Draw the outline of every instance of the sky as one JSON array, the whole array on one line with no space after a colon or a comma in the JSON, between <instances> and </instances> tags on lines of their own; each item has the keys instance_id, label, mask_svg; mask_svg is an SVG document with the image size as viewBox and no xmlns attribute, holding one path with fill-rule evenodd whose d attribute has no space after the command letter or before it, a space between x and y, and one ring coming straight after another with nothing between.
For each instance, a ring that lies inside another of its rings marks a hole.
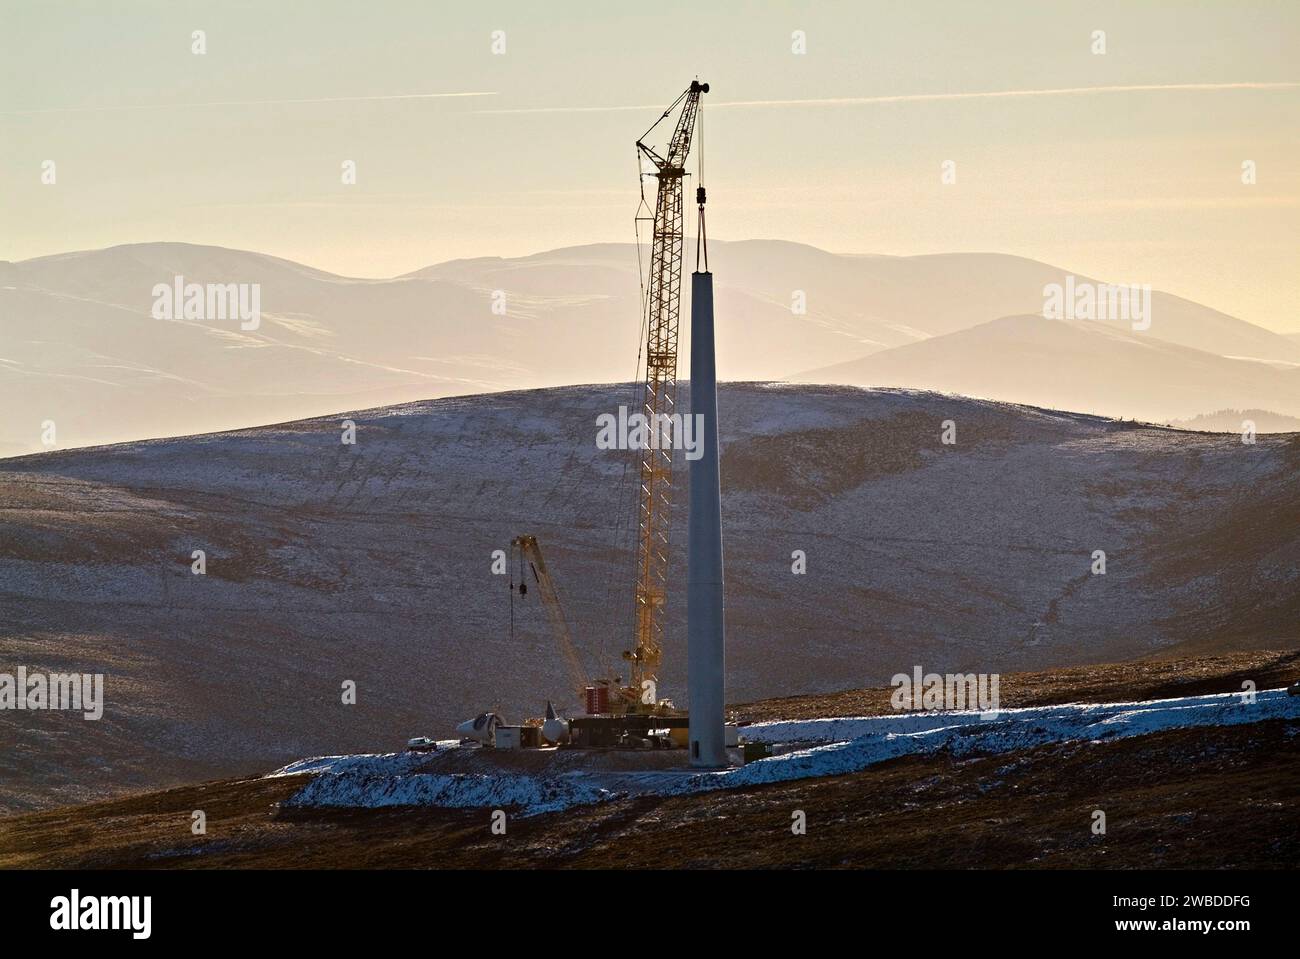
<instances>
[{"instance_id":1,"label":"sky","mask_svg":"<svg viewBox=\"0 0 1300 959\"><path fill-rule=\"evenodd\" d=\"M521 255L567 245L630 240L639 198L634 142L694 76L709 83L702 133L711 237L788 239L843 253L914 254L988 250L1026 256L1112 282L1147 283L1283 333L1300 328L1300 3L902 2L480 2L247 2L0 0L0 259L12 260L132 242L183 241L262 251L349 276L391 276L459 257ZM356 184L340 182L348 159L356 164ZM193 31L204 30L206 53L193 53ZM41 183L46 161L54 161L55 183ZM943 183L944 161L952 161L956 182ZM1242 183L1246 162L1254 165L1255 183ZM494 52L494 30L504 34L504 52Z\"/></svg>"}]
</instances>

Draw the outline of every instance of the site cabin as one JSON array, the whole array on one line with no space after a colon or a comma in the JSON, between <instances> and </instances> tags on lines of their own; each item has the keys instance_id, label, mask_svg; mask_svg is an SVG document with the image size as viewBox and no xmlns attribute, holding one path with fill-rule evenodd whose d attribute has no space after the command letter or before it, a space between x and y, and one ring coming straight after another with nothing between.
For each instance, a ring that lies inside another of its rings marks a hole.
<instances>
[{"instance_id":1,"label":"site cabin","mask_svg":"<svg viewBox=\"0 0 1300 959\"><path fill-rule=\"evenodd\" d=\"M685 748L688 740L688 718L684 716L667 717L641 716L587 716L569 721L569 741L558 745L573 748ZM542 736L541 727L498 725L489 743L493 748L506 750L543 748L553 745Z\"/></svg>"},{"instance_id":2,"label":"site cabin","mask_svg":"<svg viewBox=\"0 0 1300 959\"><path fill-rule=\"evenodd\" d=\"M603 747L686 748L689 740L689 716L630 716L585 716L570 720L571 745L582 748ZM733 723L725 725L726 745L733 748L739 745L739 730Z\"/></svg>"},{"instance_id":3,"label":"site cabin","mask_svg":"<svg viewBox=\"0 0 1300 959\"><path fill-rule=\"evenodd\" d=\"M604 747L685 748L688 740L689 718L685 716L620 715L616 716L584 716L569 720L571 745L581 748Z\"/></svg>"},{"instance_id":4,"label":"site cabin","mask_svg":"<svg viewBox=\"0 0 1300 959\"><path fill-rule=\"evenodd\" d=\"M543 745L540 727L534 726L497 726L495 733L495 748L503 749L539 748Z\"/></svg>"},{"instance_id":5,"label":"site cabin","mask_svg":"<svg viewBox=\"0 0 1300 959\"><path fill-rule=\"evenodd\" d=\"M689 716L616 715L590 716L573 718L569 723L569 741L559 745L569 748L687 749L689 738ZM501 725L496 727L492 744L497 750L536 749L551 746L550 742L544 739L539 726L515 726ZM741 745L738 728L733 723L725 726L726 746L733 748Z\"/></svg>"}]
</instances>

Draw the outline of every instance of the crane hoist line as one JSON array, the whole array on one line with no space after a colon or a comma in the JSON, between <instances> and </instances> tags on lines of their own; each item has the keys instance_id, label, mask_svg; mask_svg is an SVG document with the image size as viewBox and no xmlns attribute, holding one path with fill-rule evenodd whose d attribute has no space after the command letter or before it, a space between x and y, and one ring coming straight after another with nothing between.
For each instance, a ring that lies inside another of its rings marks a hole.
<instances>
[{"instance_id":1,"label":"crane hoist line","mask_svg":"<svg viewBox=\"0 0 1300 959\"><path fill-rule=\"evenodd\" d=\"M521 598L527 594L527 576L523 573L526 562L534 582L540 590L543 605L566 666L571 691L577 703L583 702L591 680L583 666L573 641L570 627L556 588L536 537L532 535L518 535L511 541L511 548L517 554L520 572L517 588L512 573L510 584L512 590L511 607L512 635L514 618L513 593L516 587Z\"/></svg>"},{"instance_id":2,"label":"crane hoist line","mask_svg":"<svg viewBox=\"0 0 1300 959\"><path fill-rule=\"evenodd\" d=\"M642 413L650 424L665 422L675 412L680 304L684 242L683 180L686 175L686 162L697 127L701 95L709 92L709 84L694 80L636 143L638 154L653 166L653 173L642 172L641 177L652 176L658 180L645 305L645 371L641 395ZM672 449L653 446L640 452L633 647L622 654L630 664L630 683L619 688L623 708L629 713L651 713L661 710L654 691L662 657L672 500ZM671 136L662 155L646 143L652 131L678 112ZM697 192L703 214L703 188Z\"/></svg>"}]
</instances>

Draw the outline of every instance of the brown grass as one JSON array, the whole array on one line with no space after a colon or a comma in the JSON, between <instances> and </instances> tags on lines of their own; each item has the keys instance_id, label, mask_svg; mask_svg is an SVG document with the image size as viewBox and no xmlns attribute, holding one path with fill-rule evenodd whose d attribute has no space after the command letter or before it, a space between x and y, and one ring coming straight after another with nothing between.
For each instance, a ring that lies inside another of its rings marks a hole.
<instances>
[{"instance_id":1,"label":"brown grass","mask_svg":"<svg viewBox=\"0 0 1300 959\"><path fill-rule=\"evenodd\" d=\"M1001 705L1008 708L1055 705L1070 702L1120 702L1241 691L1243 680L1253 680L1259 690L1282 687L1300 679L1300 650L1261 650L1177 660L1160 657L1131 662L1002 675L999 684ZM888 698L893 690L887 687L843 691L829 694L788 697L734 705L728 711L733 720L744 722L884 714L893 711Z\"/></svg>"},{"instance_id":2,"label":"brown grass","mask_svg":"<svg viewBox=\"0 0 1300 959\"><path fill-rule=\"evenodd\" d=\"M327 811L278 809L302 783L301 777L222 781L0 820L0 867L9 868L774 868L1261 868L1294 866L1300 859L1300 740L1295 723L1274 721L1246 726L1179 730L1112 742L1045 746L1014 755L959 760L947 755L902 758L850 775L693 796L624 800L532 818L511 818L506 837L491 835L487 810L402 809ZM1194 694L1239 689L1243 676L1268 689L1300 675L1297 653L1260 652L1186 661L1129 663L1005 677L1005 705ZM755 719L879 711L886 690L866 690L737 706L735 713ZM795 809L807 814L808 835L794 836L789 827ZM1090 828L1097 808L1107 813L1107 835L1094 837ZM191 835L191 812L207 813L207 835Z\"/></svg>"}]
</instances>

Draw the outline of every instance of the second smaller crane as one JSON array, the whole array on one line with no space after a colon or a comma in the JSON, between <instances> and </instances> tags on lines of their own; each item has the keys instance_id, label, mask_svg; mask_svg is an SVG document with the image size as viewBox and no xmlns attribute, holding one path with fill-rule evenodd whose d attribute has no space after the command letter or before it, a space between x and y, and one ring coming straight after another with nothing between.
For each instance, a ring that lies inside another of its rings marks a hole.
<instances>
[{"instance_id":1,"label":"second smaller crane","mask_svg":"<svg viewBox=\"0 0 1300 959\"><path fill-rule=\"evenodd\" d=\"M555 586L545 563L537 538L532 535L519 535L510 544L519 557L520 579L517 588L521 597L527 594L526 577L524 573L525 560L541 593L542 602L566 665L570 682L579 703L583 702L587 688L591 684L573 642L568 623ZM511 588L515 590L516 586L512 576Z\"/></svg>"},{"instance_id":2,"label":"second smaller crane","mask_svg":"<svg viewBox=\"0 0 1300 959\"><path fill-rule=\"evenodd\" d=\"M541 727L543 737L551 743L589 747L685 748L689 718L666 700L646 704L647 708L629 709L622 696L610 694L624 690L621 678L607 670L606 675L593 681L585 669L574 643L558 592L535 536L521 535L511 540L511 628L513 637L514 596L517 591L521 598L527 595L529 575L541 594L542 603L566 666L571 687L586 708L581 715L570 711L570 718L561 720L548 700L546 718ZM461 730L473 739L473 733L466 731L473 721ZM518 583L513 574L517 555Z\"/></svg>"}]
</instances>

